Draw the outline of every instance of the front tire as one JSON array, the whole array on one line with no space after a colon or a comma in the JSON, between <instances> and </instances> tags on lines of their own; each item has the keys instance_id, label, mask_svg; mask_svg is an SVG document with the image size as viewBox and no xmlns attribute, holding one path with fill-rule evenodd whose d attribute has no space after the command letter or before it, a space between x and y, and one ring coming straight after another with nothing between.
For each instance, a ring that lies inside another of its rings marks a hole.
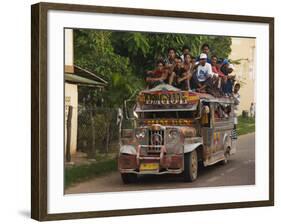
<instances>
[{"instance_id":1,"label":"front tire","mask_svg":"<svg viewBox=\"0 0 281 224\"><path fill-rule=\"evenodd\" d=\"M191 152L184 155L184 181L187 182L192 182L196 180L197 179L198 171L198 160L197 151L195 150Z\"/></svg>"},{"instance_id":2,"label":"front tire","mask_svg":"<svg viewBox=\"0 0 281 224\"><path fill-rule=\"evenodd\" d=\"M128 184L137 182L137 174L131 173L121 173L121 177L124 184Z\"/></svg>"}]
</instances>

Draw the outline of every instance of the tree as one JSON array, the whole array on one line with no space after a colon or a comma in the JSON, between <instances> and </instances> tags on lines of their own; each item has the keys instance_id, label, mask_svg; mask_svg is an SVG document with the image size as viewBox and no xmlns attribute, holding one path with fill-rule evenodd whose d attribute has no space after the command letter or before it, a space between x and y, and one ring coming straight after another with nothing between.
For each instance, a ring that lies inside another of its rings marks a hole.
<instances>
[{"instance_id":1,"label":"tree","mask_svg":"<svg viewBox=\"0 0 281 224\"><path fill-rule=\"evenodd\" d=\"M80 30L74 30L74 63L82 67L89 69L109 82L109 85L101 95L104 98L105 106L110 107L121 105L124 99L132 94L136 88L141 88L143 85L142 81L133 74L132 66L130 64L130 59L115 53L111 41L112 32L108 31ZM88 91L87 98L90 98L90 101L94 103L97 95L96 91L90 90L92 91Z\"/></svg>"}]
</instances>

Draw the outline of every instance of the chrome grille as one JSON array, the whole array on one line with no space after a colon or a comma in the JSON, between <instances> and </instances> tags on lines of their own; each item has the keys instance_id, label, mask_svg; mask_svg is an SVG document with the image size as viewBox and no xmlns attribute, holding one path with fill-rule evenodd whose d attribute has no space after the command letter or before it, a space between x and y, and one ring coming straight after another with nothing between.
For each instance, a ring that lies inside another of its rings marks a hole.
<instances>
[{"instance_id":1,"label":"chrome grille","mask_svg":"<svg viewBox=\"0 0 281 224\"><path fill-rule=\"evenodd\" d=\"M149 147L148 148L148 153L160 153L161 149L161 147L158 147L164 145L164 130L149 130L148 135L148 143Z\"/></svg>"}]
</instances>

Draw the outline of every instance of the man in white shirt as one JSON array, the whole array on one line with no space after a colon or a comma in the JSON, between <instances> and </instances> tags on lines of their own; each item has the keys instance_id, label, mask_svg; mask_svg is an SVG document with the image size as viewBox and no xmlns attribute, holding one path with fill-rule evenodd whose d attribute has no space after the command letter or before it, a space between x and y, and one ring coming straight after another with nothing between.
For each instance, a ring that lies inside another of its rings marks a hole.
<instances>
[{"instance_id":1,"label":"man in white shirt","mask_svg":"<svg viewBox=\"0 0 281 224\"><path fill-rule=\"evenodd\" d=\"M234 100L234 129L238 128L237 127L238 121L238 107L240 103L240 96L239 92L240 88L240 84L238 83L236 83L234 87L234 92L233 90L232 96Z\"/></svg>"},{"instance_id":2,"label":"man in white shirt","mask_svg":"<svg viewBox=\"0 0 281 224\"><path fill-rule=\"evenodd\" d=\"M197 91L201 92L205 92L205 89L206 87L211 85L211 79L213 74L211 64L207 63L207 56L205 53L201 53L199 62L195 65L196 71L194 74L193 79L197 87Z\"/></svg>"},{"instance_id":3,"label":"man in white shirt","mask_svg":"<svg viewBox=\"0 0 281 224\"><path fill-rule=\"evenodd\" d=\"M238 136L237 135L238 114L238 107L240 103L240 96L239 92L240 88L240 84L238 83L236 83L234 87L234 92L233 90L232 96L234 100L234 112L233 116L234 120L234 127L232 131L231 138L232 136L232 147L231 152L232 150L234 154L236 151L236 145Z\"/></svg>"}]
</instances>

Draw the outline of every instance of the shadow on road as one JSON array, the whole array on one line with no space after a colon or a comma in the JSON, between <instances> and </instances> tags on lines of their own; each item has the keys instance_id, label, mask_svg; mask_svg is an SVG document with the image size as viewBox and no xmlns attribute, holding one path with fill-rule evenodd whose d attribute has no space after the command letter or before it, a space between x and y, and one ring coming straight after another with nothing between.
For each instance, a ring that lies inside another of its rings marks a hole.
<instances>
[{"instance_id":1,"label":"shadow on road","mask_svg":"<svg viewBox=\"0 0 281 224\"><path fill-rule=\"evenodd\" d=\"M177 174L179 175L170 174L156 175L150 174L152 175L139 175L137 184L148 185L154 184L154 183L158 185L162 183L162 184L176 182L174 183L183 182L183 174ZM205 176L213 172L217 172L217 169L220 168L222 169L228 165L230 165L231 161L229 161L229 163L225 166L218 163L211 166L206 167L200 166L199 167L198 171L198 175L200 178L201 179Z\"/></svg>"}]
</instances>

